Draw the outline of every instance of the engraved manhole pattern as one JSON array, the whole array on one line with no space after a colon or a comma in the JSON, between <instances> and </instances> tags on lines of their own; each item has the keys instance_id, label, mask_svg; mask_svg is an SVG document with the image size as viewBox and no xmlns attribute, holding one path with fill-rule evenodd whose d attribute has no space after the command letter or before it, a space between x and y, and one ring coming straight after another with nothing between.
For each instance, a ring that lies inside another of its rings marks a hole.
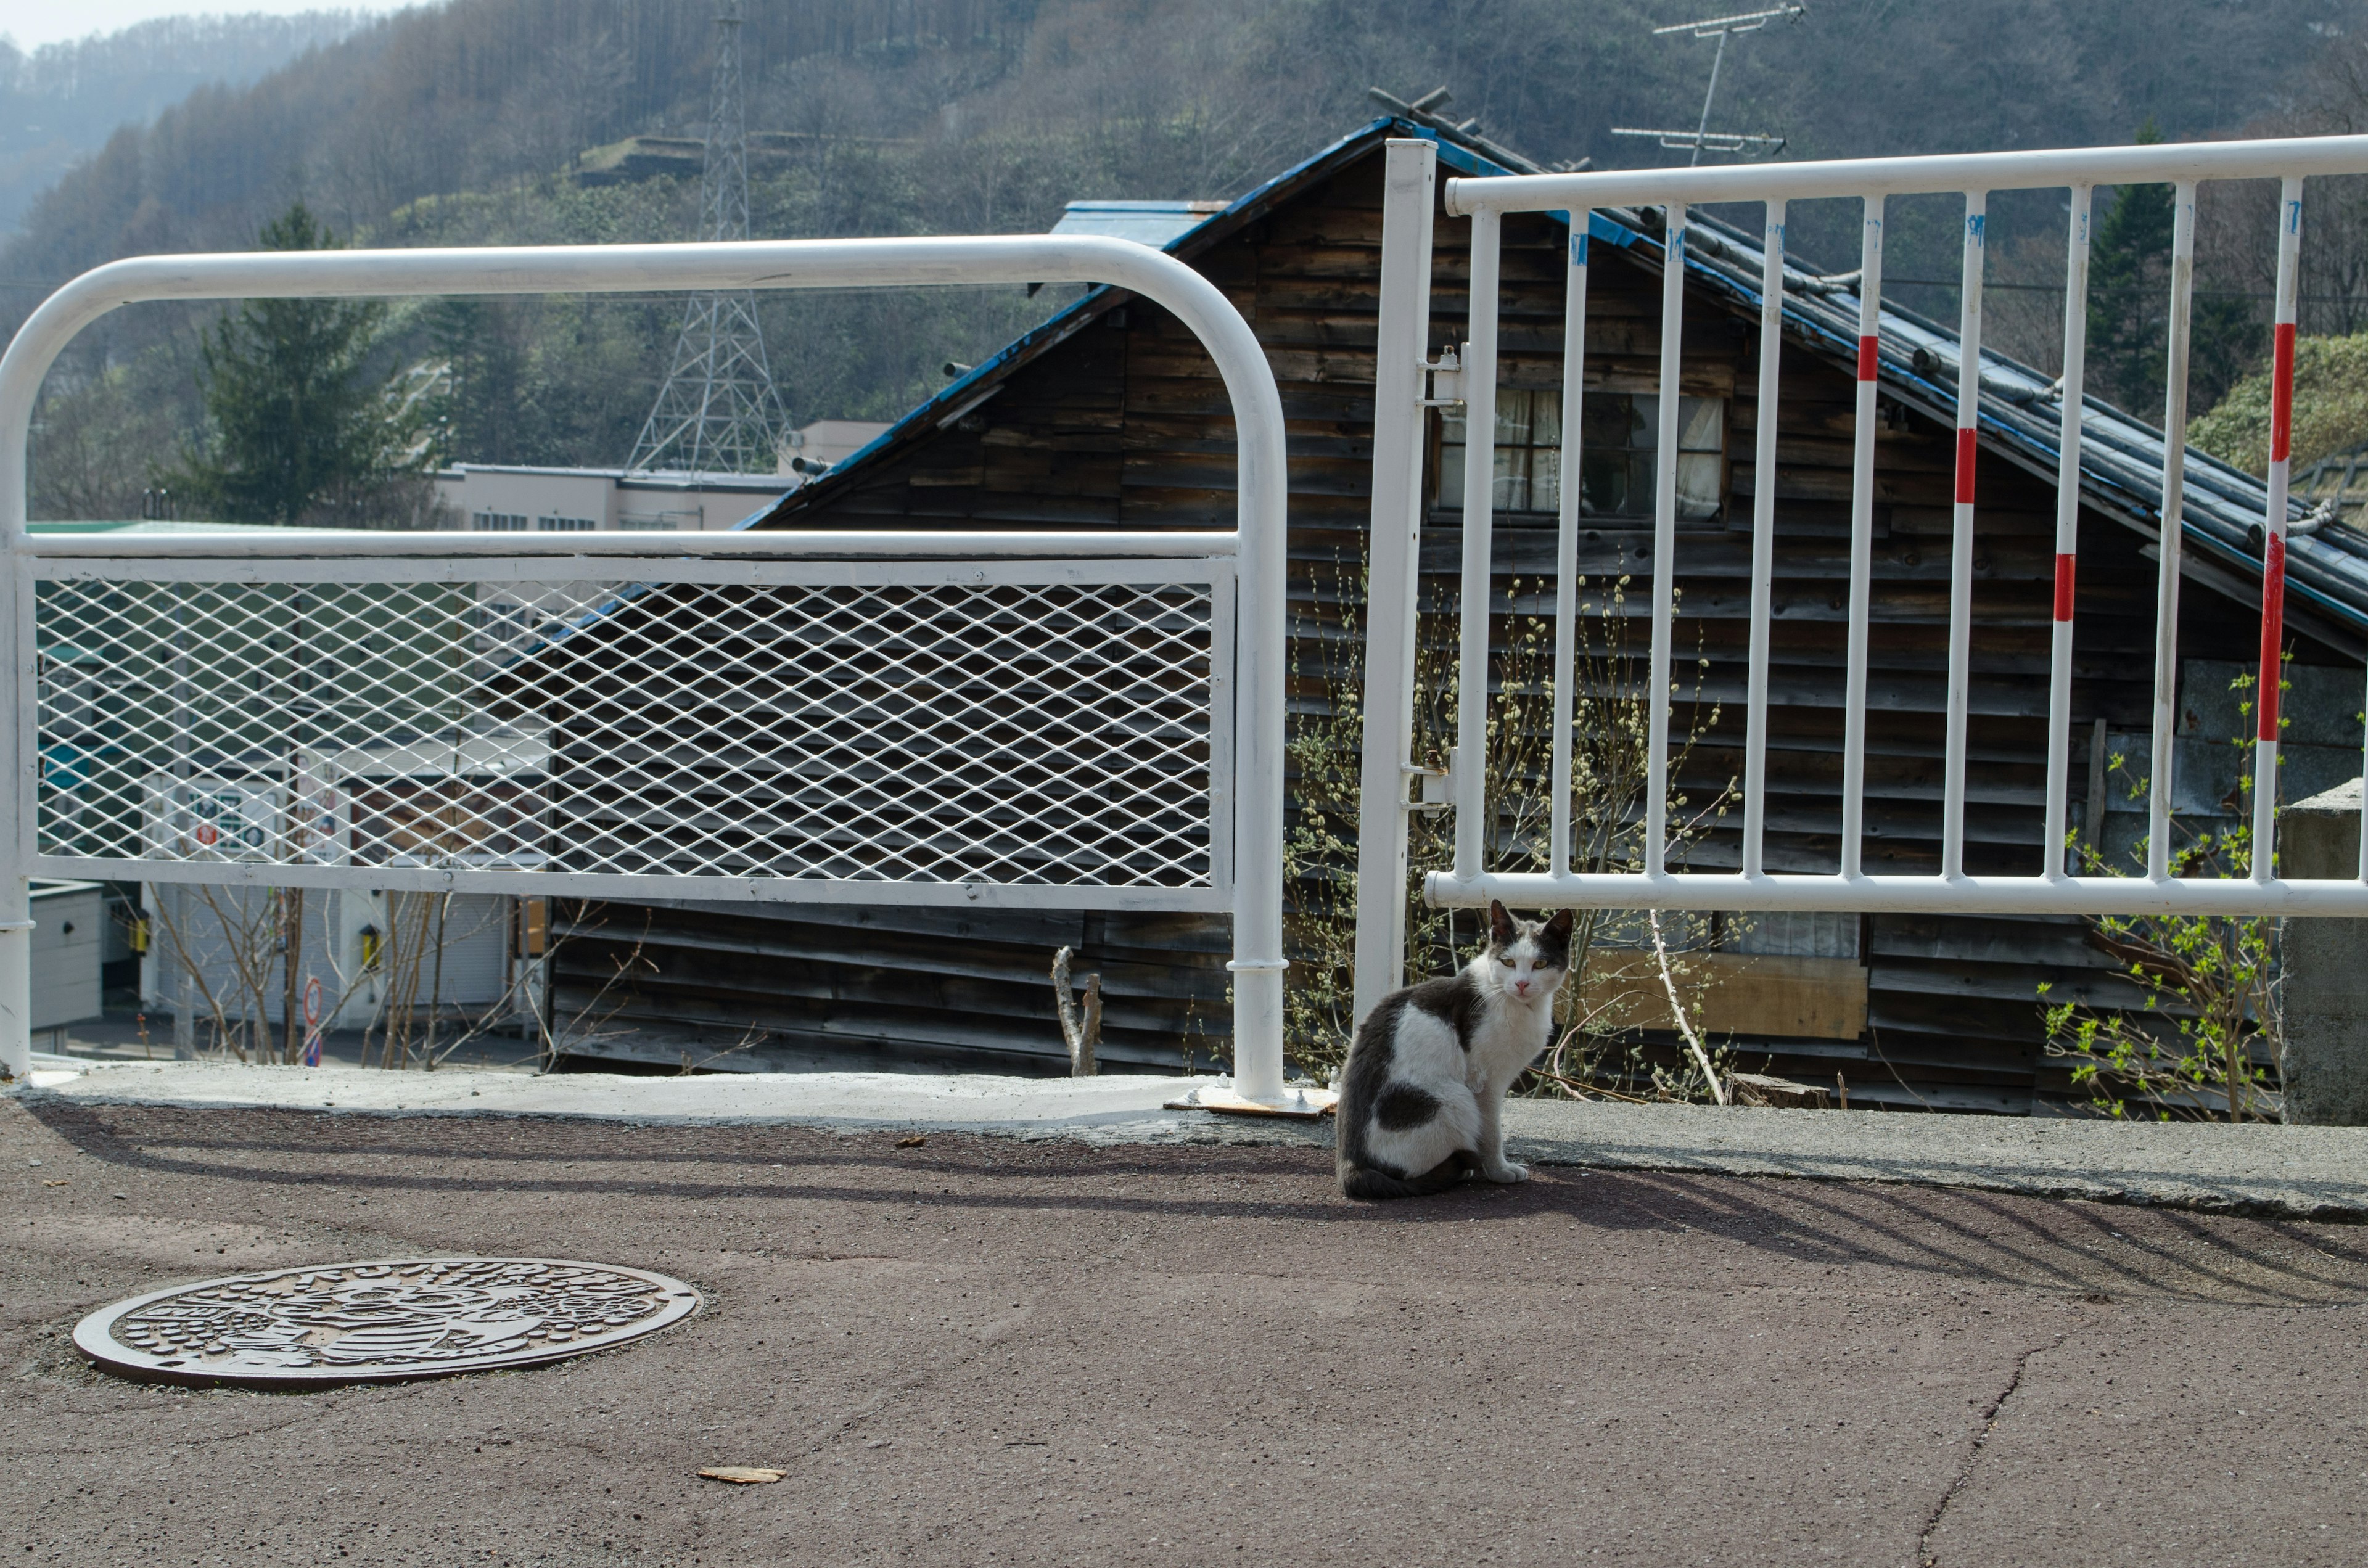
<instances>
[{"instance_id":1,"label":"engraved manhole pattern","mask_svg":"<svg viewBox=\"0 0 2368 1568\"><path fill-rule=\"evenodd\" d=\"M683 1281L642 1269L551 1259L446 1257L383 1260L245 1274L172 1288L111 1305L80 1321L74 1335L77 1347L107 1369L134 1376L178 1382L289 1385L399 1381L541 1363L614 1346L662 1329L696 1311L700 1299Z\"/></svg>"}]
</instances>

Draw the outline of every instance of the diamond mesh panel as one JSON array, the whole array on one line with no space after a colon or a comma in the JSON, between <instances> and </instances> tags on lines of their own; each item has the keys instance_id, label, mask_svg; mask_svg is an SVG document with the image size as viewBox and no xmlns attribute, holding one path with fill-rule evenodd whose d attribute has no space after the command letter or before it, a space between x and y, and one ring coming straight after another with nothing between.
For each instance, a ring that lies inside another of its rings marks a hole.
<instances>
[{"instance_id":1,"label":"diamond mesh panel","mask_svg":"<svg viewBox=\"0 0 2368 1568\"><path fill-rule=\"evenodd\" d=\"M1015 581L1013 566L882 570L811 567L808 580L759 582L710 566L701 581L209 582L58 575L38 585L40 853L59 858L438 869L696 879L722 877L1185 889L1212 886L1212 652L1224 646L1222 589L1211 563L1094 563L1094 570L1155 581L1081 581L1078 562Z\"/></svg>"}]
</instances>

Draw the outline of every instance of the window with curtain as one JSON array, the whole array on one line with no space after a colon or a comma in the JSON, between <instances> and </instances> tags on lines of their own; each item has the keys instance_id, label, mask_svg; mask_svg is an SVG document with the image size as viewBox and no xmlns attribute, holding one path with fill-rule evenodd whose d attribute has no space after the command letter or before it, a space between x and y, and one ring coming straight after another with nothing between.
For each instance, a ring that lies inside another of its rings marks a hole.
<instances>
[{"instance_id":1,"label":"window with curtain","mask_svg":"<svg viewBox=\"0 0 2368 1568\"><path fill-rule=\"evenodd\" d=\"M1657 447L1658 396L1651 393L1589 392L1583 404L1579 472L1581 516L1607 520L1648 521L1653 515ZM1563 497L1562 393L1502 387L1497 392L1492 506L1498 512L1556 512ZM1719 517L1724 505L1725 399L1680 396L1676 511L1679 520L1702 521ZM1442 409L1437 505L1447 509L1462 508L1468 433L1461 406Z\"/></svg>"}]
</instances>

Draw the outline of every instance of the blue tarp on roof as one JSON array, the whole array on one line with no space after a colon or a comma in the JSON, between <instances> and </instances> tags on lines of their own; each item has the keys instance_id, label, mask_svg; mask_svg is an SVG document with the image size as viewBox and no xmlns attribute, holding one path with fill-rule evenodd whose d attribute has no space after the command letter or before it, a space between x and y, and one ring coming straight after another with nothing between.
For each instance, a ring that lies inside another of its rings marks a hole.
<instances>
[{"instance_id":1,"label":"blue tarp on roof","mask_svg":"<svg viewBox=\"0 0 2368 1568\"><path fill-rule=\"evenodd\" d=\"M1155 248L1162 248L1197 226L1204 218L1225 208L1226 202L1176 200L1076 200L1068 203L1064 214L1051 232L1056 234L1086 234L1129 239Z\"/></svg>"}]
</instances>

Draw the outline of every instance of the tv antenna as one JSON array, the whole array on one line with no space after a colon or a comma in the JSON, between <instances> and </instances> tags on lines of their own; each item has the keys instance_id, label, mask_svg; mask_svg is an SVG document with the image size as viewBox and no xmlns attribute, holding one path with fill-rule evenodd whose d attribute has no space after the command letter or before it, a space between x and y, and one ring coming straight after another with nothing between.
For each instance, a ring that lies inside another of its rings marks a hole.
<instances>
[{"instance_id":1,"label":"tv antenna","mask_svg":"<svg viewBox=\"0 0 2368 1568\"><path fill-rule=\"evenodd\" d=\"M1656 140L1663 148L1691 149L1689 166L1697 165L1703 152L1776 153L1786 144L1784 137L1707 131L1728 40L1734 35L1758 31L1775 20L1798 21L1805 13L1804 6L1791 4L1758 11L1653 28L1653 37L1687 34L1697 40L1716 38L1717 47L1698 126L1694 132L1615 128L1610 132L1612 136Z\"/></svg>"},{"instance_id":2,"label":"tv antenna","mask_svg":"<svg viewBox=\"0 0 2368 1568\"><path fill-rule=\"evenodd\" d=\"M787 422L769 369L752 290L698 293L689 300L668 373L626 465L628 472L770 472L778 466L777 442ZM750 226L739 42L742 24L739 0L723 0L716 17L717 38L702 175L699 240L709 242L746 241Z\"/></svg>"}]
</instances>

